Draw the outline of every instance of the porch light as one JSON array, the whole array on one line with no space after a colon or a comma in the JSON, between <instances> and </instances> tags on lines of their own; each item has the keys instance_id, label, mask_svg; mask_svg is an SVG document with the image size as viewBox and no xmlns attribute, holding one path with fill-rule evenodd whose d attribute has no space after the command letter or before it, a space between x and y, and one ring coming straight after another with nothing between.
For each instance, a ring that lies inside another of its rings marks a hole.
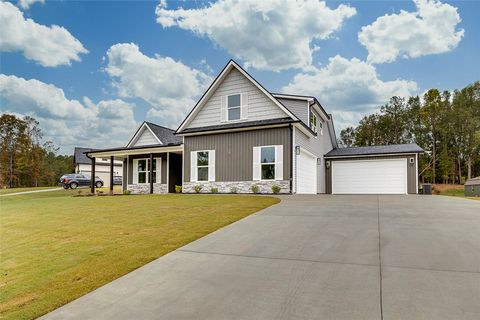
<instances>
[{"instance_id":1,"label":"porch light","mask_svg":"<svg viewBox=\"0 0 480 320\"><path fill-rule=\"evenodd\" d=\"M300 146L296 146L295 149L295 153L296 155L300 155Z\"/></svg>"},{"instance_id":2,"label":"porch light","mask_svg":"<svg viewBox=\"0 0 480 320\"><path fill-rule=\"evenodd\" d=\"M329 169L330 167L330 161L326 161L326 168Z\"/></svg>"}]
</instances>

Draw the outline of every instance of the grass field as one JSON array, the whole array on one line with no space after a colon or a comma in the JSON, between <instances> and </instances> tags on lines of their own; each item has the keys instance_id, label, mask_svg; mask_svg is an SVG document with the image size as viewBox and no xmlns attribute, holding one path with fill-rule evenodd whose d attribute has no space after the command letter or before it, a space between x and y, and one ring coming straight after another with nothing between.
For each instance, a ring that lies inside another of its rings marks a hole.
<instances>
[{"instance_id":1,"label":"grass field","mask_svg":"<svg viewBox=\"0 0 480 320\"><path fill-rule=\"evenodd\" d=\"M16 188L0 189L0 195L15 193L19 192L30 191L42 190L54 188L59 188L57 187L29 187L27 188Z\"/></svg>"},{"instance_id":2,"label":"grass field","mask_svg":"<svg viewBox=\"0 0 480 320\"><path fill-rule=\"evenodd\" d=\"M71 197L78 192L74 190L63 190L0 198L1 255L0 260L1 281L0 288L0 319L31 319L42 315L175 249L259 210L279 202L277 198L260 196L203 195L159 195L84 197Z\"/></svg>"},{"instance_id":3,"label":"grass field","mask_svg":"<svg viewBox=\"0 0 480 320\"><path fill-rule=\"evenodd\" d=\"M462 185L441 184L440 184L435 184L433 187L434 192L437 194L447 196L463 197L464 198L476 200L480 200L480 197L465 197L464 192L464 186Z\"/></svg>"}]
</instances>

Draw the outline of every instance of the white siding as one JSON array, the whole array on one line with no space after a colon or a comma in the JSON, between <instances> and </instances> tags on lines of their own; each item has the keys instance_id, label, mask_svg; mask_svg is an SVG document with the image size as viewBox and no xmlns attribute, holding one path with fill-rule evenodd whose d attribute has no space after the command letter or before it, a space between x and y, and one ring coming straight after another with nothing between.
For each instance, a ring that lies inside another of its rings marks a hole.
<instances>
[{"instance_id":1,"label":"white siding","mask_svg":"<svg viewBox=\"0 0 480 320\"><path fill-rule=\"evenodd\" d=\"M320 134L320 124L319 122L323 121L318 114L315 110L312 110L317 117L317 122L318 134L316 138L314 137L310 138L302 132L295 128L295 146L299 146L304 149L315 155L316 157L321 158L321 164L317 166L317 193L326 193L325 186L325 161L323 157L328 152L333 149L331 141L329 132L327 128L327 123L323 122L323 135ZM296 170L294 168L294 175L296 174Z\"/></svg>"},{"instance_id":2,"label":"white siding","mask_svg":"<svg viewBox=\"0 0 480 320\"><path fill-rule=\"evenodd\" d=\"M133 146L142 146L158 144L158 141L153 135L148 128L144 127L143 131L134 143Z\"/></svg>"},{"instance_id":3,"label":"white siding","mask_svg":"<svg viewBox=\"0 0 480 320\"><path fill-rule=\"evenodd\" d=\"M288 115L282 110L259 89L236 69L232 69L210 98L205 104L188 126L188 128L216 125L220 124L221 116L221 97L227 95L241 93L248 93L248 118L241 121L253 121L288 117Z\"/></svg>"},{"instance_id":4,"label":"white siding","mask_svg":"<svg viewBox=\"0 0 480 320\"><path fill-rule=\"evenodd\" d=\"M279 100L284 106L302 121L306 124L308 125L309 123L309 111L308 102L305 100L282 99L279 98L276 100Z\"/></svg>"}]
</instances>

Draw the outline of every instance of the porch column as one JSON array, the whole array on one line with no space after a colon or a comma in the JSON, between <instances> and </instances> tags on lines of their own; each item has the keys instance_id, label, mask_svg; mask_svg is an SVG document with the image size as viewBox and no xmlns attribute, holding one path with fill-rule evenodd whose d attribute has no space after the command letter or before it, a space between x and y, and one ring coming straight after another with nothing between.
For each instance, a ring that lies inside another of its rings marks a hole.
<instances>
[{"instance_id":1,"label":"porch column","mask_svg":"<svg viewBox=\"0 0 480 320\"><path fill-rule=\"evenodd\" d=\"M153 155L154 154L150 153L149 170L149 174L150 190L150 194L153 194Z\"/></svg>"},{"instance_id":2,"label":"porch column","mask_svg":"<svg viewBox=\"0 0 480 320\"><path fill-rule=\"evenodd\" d=\"M110 194L113 194L113 181L114 165L114 157L112 156L110 156Z\"/></svg>"},{"instance_id":3,"label":"porch column","mask_svg":"<svg viewBox=\"0 0 480 320\"><path fill-rule=\"evenodd\" d=\"M93 157L91 159L91 193L94 194L95 192L95 169L96 159L97 158Z\"/></svg>"}]
</instances>

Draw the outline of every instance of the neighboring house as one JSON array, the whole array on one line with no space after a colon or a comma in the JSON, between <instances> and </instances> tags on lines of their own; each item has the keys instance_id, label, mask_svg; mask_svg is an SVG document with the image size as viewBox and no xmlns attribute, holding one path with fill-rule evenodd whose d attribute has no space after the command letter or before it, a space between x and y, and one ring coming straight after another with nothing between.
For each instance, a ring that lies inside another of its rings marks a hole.
<instances>
[{"instance_id":1,"label":"neighboring house","mask_svg":"<svg viewBox=\"0 0 480 320\"><path fill-rule=\"evenodd\" d=\"M467 196L480 196L480 175L479 177L475 177L467 180L465 184L464 185L464 195Z\"/></svg>"},{"instance_id":2,"label":"neighboring house","mask_svg":"<svg viewBox=\"0 0 480 320\"><path fill-rule=\"evenodd\" d=\"M224 68L181 124L176 131L147 122L143 123L125 147L92 151L87 153L93 158L112 158L122 161L125 179L123 188L136 193L166 193L175 191L175 185L182 185L185 193L195 192L195 187L200 186L203 192L210 192L213 187L222 193L252 193L252 186L257 186L262 193L271 193L274 185L279 186L282 193L417 193L417 173L418 153L424 152L417 145L407 145L384 147L366 153L360 148L338 148L332 118L315 98L310 96L270 93L235 62L231 60ZM377 179L369 180L355 170L363 170ZM349 171L348 175L342 174L343 168ZM375 187L367 187L374 182ZM346 165L354 162L358 165ZM349 184L349 189L342 184Z\"/></svg>"},{"instance_id":3,"label":"neighboring house","mask_svg":"<svg viewBox=\"0 0 480 320\"><path fill-rule=\"evenodd\" d=\"M88 158L85 153L93 151L95 150L91 148L75 147L74 152L74 167L75 173L84 173L91 176L91 159ZM108 187L110 184L110 157L104 157L102 158L96 158L96 166L95 175L102 179L104 183L104 186ZM114 176L122 176L123 172L122 167L122 161L116 160L114 163Z\"/></svg>"}]
</instances>

